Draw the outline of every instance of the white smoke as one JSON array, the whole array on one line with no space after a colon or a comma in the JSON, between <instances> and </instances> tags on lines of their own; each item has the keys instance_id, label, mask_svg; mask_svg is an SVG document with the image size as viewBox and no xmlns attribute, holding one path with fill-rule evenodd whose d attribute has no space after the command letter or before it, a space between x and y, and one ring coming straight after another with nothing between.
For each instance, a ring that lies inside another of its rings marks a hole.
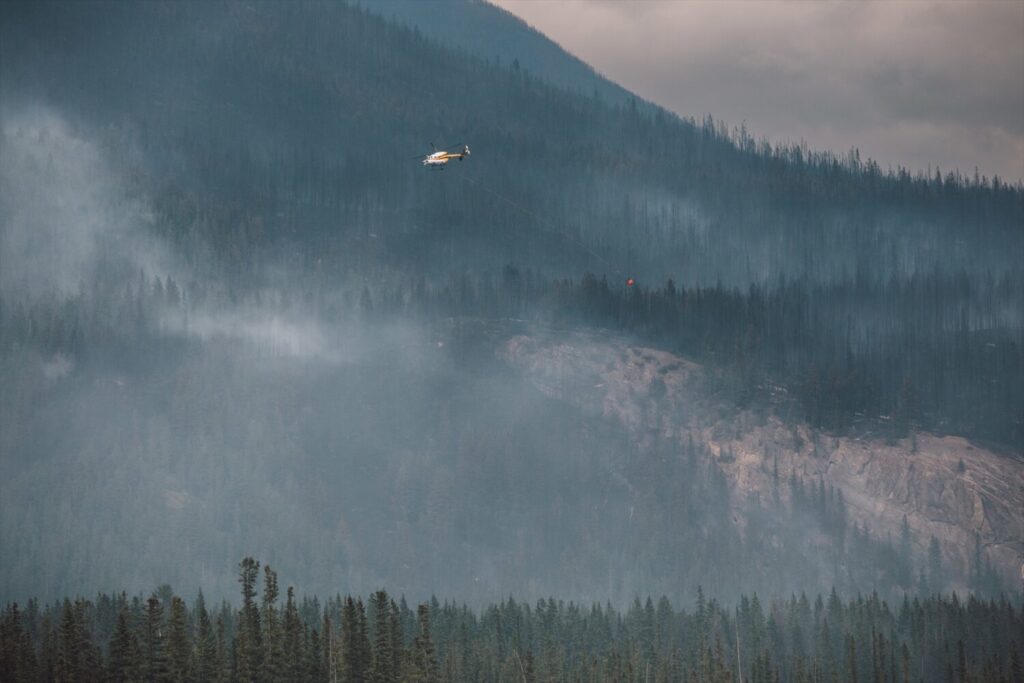
<instances>
[{"instance_id":1,"label":"white smoke","mask_svg":"<svg viewBox=\"0 0 1024 683\"><path fill-rule=\"evenodd\" d=\"M148 280L170 276L180 283L190 279L189 270L154 233L155 216L147 196L128 182L129 172L96 138L72 125L56 111L39 105L0 112L0 291L13 298L65 297L74 295L108 265L125 266L145 273ZM278 305L225 305L223 301L196 305L187 301L158 313L163 333L205 341L226 341L265 355L338 364L350 362L374 345L347 328L322 322L314 315ZM59 376L70 370L57 363L52 370ZM131 147L124 139L117 144Z\"/></svg>"},{"instance_id":2,"label":"white smoke","mask_svg":"<svg viewBox=\"0 0 1024 683\"><path fill-rule=\"evenodd\" d=\"M29 298L47 294L67 295L92 278L99 264L124 262L154 275L172 271L168 250L162 249L149 235L154 216L144 200L132 197L123 175L112 167L100 146L50 109L38 106L0 113L0 290Z\"/></svg>"}]
</instances>

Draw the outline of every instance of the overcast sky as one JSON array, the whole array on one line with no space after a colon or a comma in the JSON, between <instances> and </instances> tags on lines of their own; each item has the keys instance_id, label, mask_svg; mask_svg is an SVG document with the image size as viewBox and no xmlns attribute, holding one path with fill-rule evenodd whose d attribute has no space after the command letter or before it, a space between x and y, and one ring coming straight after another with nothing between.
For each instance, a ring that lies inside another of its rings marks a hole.
<instances>
[{"instance_id":1,"label":"overcast sky","mask_svg":"<svg viewBox=\"0 0 1024 683\"><path fill-rule=\"evenodd\" d=\"M699 118L708 113L732 126L744 123L756 137L767 136L774 141L806 141L810 146L842 152L855 146L884 166L904 165L914 170L938 167L1000 176L1013 182L1024 178L1024 0L970 1L905 0L889 2L778 2L766 0L650 0L630 2L607 0L490 0L517 15L610 78L634 92L680 114Z\"/></svg>"}]
</instances>

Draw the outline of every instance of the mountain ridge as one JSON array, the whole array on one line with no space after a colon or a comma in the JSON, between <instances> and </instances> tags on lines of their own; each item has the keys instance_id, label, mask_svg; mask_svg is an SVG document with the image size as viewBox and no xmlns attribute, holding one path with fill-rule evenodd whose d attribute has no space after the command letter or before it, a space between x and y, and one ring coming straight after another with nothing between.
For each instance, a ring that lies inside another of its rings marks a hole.
<instances>
[{"instance_id":1,"label":"mountain ridge","mask_svg":"<svg viewBox=\"0 0 1024 683\"><path fill-rule=\"evenodd\" d=\"M599 74L594 68L512 13L484 0L459 0L425 3L414 0L374 0L364 5L387 19L414 27L435 42L465 51L484 60L511 65L518 64L520 68L556 86L585 95L598 93L610 103L622 105L638 102L645 106L654 107L620 85Z\"/></svg>"},{"instance_id":2,"label":"mountain ridge","mask_svg":"<svg viewBox=\"0 0 1024 683\"><path fill-rule=\"evenodd\" d=\"M889 439L942 427L1020 444L1022 268L1024 191L997 182L883 171L858 157L771 146L710 120L699 123L558 88L532 72L453 50L362 7L329 2L226 2L201 3L0 3L0 418L0 546L12 549L0 571L0 595L91 593L98 585L147 592L156 581L216 596L234 594L236 560L253 554L291 571L298 585L324 594L383 585L424 596L435 590L482 604L500 594L627 600L638 591L689 596L693 591L785 593L803 588L891 594L915 588L922 558L852 528L835 490L794 495L788 503L732 495L739 468L762 464L757 451L714 434L659 437L545 393L494 355L495 339L473 321L497 318L504 325L556 324L565 331L609 328L701 366L720 411L746 419L773 383L790 395L793 421L848 440L863 424L890 424ZM423 169L415 155L456 139L472 146L473 157L440 173ZM956 577L925 567L930 586L962 585L968 528L937 553L956 562ZM648 419L625 383L610 399ZM759 520L770 526L770 545L744 530ZM587 390L584 371L559 379ZM766 558L787 570L766 574L756 564Z\"/></svg>"}]
</instances>

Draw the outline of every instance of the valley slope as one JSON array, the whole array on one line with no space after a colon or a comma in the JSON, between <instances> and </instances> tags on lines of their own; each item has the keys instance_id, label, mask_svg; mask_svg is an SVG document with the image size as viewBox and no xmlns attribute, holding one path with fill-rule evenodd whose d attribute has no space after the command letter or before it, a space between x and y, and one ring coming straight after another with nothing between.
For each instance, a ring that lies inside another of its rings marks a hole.
<instances>
[{"instance_id":1,"label":"valley slope","mask_svg":"<svg viewBox=\"0 0 1024 683\"><path fill-rule=\"evenodd\" d=\"M695 439L707 446L706 456L716 461L738 496L768 500L777 495L789 500L793 489L785 483L794 478L811 488L824 484L842 491L850 522L888 539L899 539L906 521L920 567L925 567L930 538L936 538L948 563L954 588L967 589L977 552L993 561L1006 585L1013 586L1024 560L1024 464L1020 459L1001 455L959 437L917 433L895 442L870 433L855 437L829 435L798 420L779 418L784 401L770 409L736 410L709 395L706 369L670 353L628 343L626 339L594 334L540 334L515 336L498 348L497 355L526 374L543 393L625 425L641 443L636 455L641 458L654 438Z\"/></svg>"},{"instance_id":2,"label":"valley slope","mask_svg":"<svg viewBox=\"0 0 1024 683\"><path fill-rule=\"evenodd\" d=\"M237 560L257 556L310 593L387 589L423 600L433 592L482 605L504 595L626 602L639 593L690 599L701 586L709 595L837 590L846 595L969 587L989 594L1011 586L1021 550L1021 447L1024 443L1024 190L993 178L882 169L854 151L822 152L760 140L709 118L698 122L637 101L507 15L477 3L447 3L442 15L479 31L477 46L436 40L409 15L340 1L64 2L0 2L0 549L0 598L149 591L165 581L183 594L235 595ZM435 174L418 163L430 145L470 144L472 157ZM521 49L535 51L518 66L506 57Z\"/></svg>"}]
</instances>

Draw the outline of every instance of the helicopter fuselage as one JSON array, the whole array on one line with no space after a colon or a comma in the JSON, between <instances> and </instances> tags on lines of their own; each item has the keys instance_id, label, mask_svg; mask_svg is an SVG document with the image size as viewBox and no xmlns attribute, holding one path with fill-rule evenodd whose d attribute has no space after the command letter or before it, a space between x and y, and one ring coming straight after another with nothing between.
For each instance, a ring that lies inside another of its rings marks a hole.
<instances>
[{"instance_id":1,"label":"helicopter fuselage","mask_svg":"<svg viewBox=\"0 0 1024 683\"><path fill-rule=\"evenodd\" d=\"M445 165L452 159L457 159L461 161L471 153L467 145L461 152L437 151L427 156L422 160L422 164L428 167L444 169Z\"/></svg>"}]
</instances>

